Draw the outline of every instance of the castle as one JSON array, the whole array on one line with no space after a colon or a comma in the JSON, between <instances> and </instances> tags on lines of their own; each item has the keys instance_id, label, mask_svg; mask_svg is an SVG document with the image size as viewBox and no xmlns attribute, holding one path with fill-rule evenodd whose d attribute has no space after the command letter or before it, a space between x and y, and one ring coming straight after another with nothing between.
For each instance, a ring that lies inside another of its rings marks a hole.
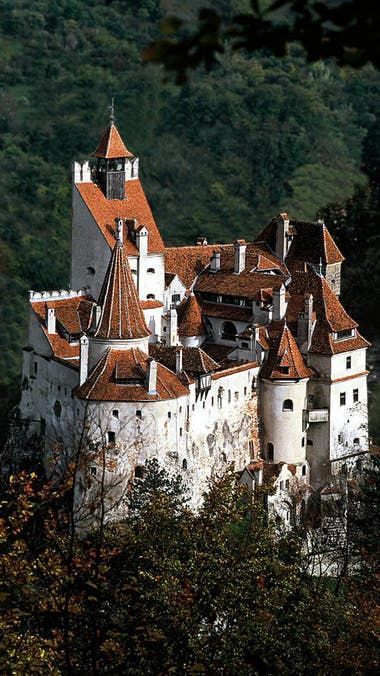
<instances>
[{"instance_id":1,"label":"castle","mask_svg":"<svg viewBox=\"0 0 380 676\"><path fill-rule=\"evenodd\" d=\"M339 301L342 257L324 223L293 220L284 212L272 220L252 243L241 239L229 244L210 244L202 237L193 246L165 247L140 181L138 159L126 147L112 119L90 162L73 164L71 290L30 292L29 342L24 352L20 414L26 437L37 435L44 445L46 463L58 460L63 466L85 433L90 460L78 491L89 491L101 472L98 449L102 449L106 481L116 483L121 497L135 477L143 477L145 460L155 457L165 468L182 474L191 489L193 505L197 505L210 477L232 464L246 484L262 483L264 476L274 476L277 490L286 492L295 481L305 496L328 485L332 476L368 450L366 341Z\"/></svg>"}]
</instances>

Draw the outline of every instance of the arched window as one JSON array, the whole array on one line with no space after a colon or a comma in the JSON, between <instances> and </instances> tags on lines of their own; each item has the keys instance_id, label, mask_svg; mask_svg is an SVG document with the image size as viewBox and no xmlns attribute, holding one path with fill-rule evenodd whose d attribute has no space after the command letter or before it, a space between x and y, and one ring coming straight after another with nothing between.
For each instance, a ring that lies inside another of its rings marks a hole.
<instances>
[{"instance_id":1,"label":"arched window","mask_svg":"<svg viewBox=\"0 0 380 676\"><path fill-rule=\"evenodd\" d=\"M302 468L302 476L306 476L306 465L303 465Z\"/></svg>"},{"instance_id":2,"label":"arched window","mask_svg":"<svg viewBox=\"0 0 380 676\"><path fill-rule=\"evenodd\" d=\"M54 406L54 413L57 419L59 419L61 415L62 409L61 403L57 400L56 399Z\"/></svg>"},{"instance_id":3,"label":"arched window","mask_svg":"<svg viewBox=\"0 0 380 676\"><path fill-rule=\"evenodd\" d=\"M274 447L272 443L268 443L267 446L267 459L269 462L273 461L274 457Z\"/></svg>"},{"instance_id":4,"label":"arched window","mask_svg":"<svg viewBox=\"0 0 380 676\"><path fill-rule=\"evenodd\" d=\"M138 465L135 468L134 475L136 479L143 479L144 475L144 469L142 466Z\"/></svg>"},{"instance_id":5,"label":"arched window","mask_svg":"<svg viewBox=\"0 0 380 676\"><path fill-rule=\"evenodd\" d=\"M149 294L147 294L147 299L155 299L155 295L151 293Z\"/></svg>"},{"instance_id":6,"label":"arched window","mask_svg":"<svg viewBox=\"0 0 380 676\"><path fill-rule=\"evenodd\" d=\"M227 321L222 326L222 339L230 341L234 341L236 340L237 332L236 326L231 322Z\"/></svg>"},{"instance_id":7,"label":"arched window","mask_svg":"<svg viewBox=\"0 0 380 676\"><path fill-rule=\"evenodd\" d=\"M284 400L282 408L283 411L293 411L293 401L289 399L285 399L287 400Z\"/></svg>"},{"instance_id":8,"label":"arched window","mask_svg":"<svg viewBox=\"0 0 380 676\"><path fill-rule=\"evenodd\" d=\"M355 446L356 445L359 445L360 441L359 438L354 438L353 442Z\"/></svg>"},{"instance_id":9,"label":"arched window","mask_svg":"<svg viewBox=\"0 0 380 676\"><path fill-rule=\"evenodd\" d=\"M152 274L156 273L155 272L155 269L151 267L147 269L147 273Z\"/></svg>"},{"instance_id":10,"label":"arched window","mask_svg":"<svg viewBox=\"0 0 380 676\"><path fill-rule=\"evenodd\" d=\"M182 465L182 469L185 470L187 470L188 466L187 461L186 459L183 459Z\"/></svg>"},{"instance_id":11,"label":"arched window","mask_svg":"<svg viewBox=\"0 0 380 676\"><path fill-rule=\"evenodd\" d=\"M87 274L91 276L94 276L95 274L95 270L92 266L88 266L90 267L87 267Z\"/></svg>"}]
</instances>

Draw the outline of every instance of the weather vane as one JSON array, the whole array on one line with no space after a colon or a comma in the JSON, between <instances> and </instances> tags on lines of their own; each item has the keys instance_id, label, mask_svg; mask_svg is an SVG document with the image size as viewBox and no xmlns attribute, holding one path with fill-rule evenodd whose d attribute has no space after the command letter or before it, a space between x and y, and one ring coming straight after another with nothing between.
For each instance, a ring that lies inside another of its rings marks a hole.
<instances>
[{"instance_id":1,"label":"weather vane","mask_svg":"<svg viewBox=\"0 0 380 676\"><path fill-rule=\"evenodd\" d=\"M115 108L114 103L114 97L112 97L111 102L111 106L109 107L110 113L110 119L111 123L113 123L115 118L114 113Z\"/></svg>"}]
</instances>

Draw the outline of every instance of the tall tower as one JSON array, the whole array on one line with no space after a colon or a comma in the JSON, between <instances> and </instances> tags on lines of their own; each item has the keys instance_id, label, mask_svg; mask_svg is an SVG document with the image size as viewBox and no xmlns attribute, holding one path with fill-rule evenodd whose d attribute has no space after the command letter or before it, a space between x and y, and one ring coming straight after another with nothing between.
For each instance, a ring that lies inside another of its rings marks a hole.
<instances>
[{"instance_id":1,"label":"tall tower","mask_svg":"<svg viewBox=\"0 0 380 676\"><path fill-rule=\"evenodd\" d=\"M111 118L110 125L104 133L99 145L93 154L97 159L97 164L95 170L95 179L101 188L106 198L110 200L121 200L125 198L125 163L126 159L132 159L133 155L126 147L114 123L113 114L111 114Z\"/></svg>"}]
</instances>

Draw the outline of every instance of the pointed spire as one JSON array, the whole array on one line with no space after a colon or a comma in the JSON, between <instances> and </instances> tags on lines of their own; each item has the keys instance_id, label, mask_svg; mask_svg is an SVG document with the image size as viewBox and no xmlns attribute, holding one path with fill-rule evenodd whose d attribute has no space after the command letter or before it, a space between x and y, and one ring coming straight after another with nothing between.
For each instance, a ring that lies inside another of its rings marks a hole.
<instances>
[{"instance_id":1,"label":"pointed spire","mask_svg":"<svg viewBox=\"0 0 380 676\"><path fill-rule=\"evenodd\" d=\"M127 149L113 120L114 112L114 108L112 105L111 110L111 120L109 126L103 135L99 145L93 154L93 156L106 159L125 158L131 158L135 156Z\"/></svg>"},{"instance_id":2,"label":"pointed spire","mask_svg":"<svg viewBox=\"0 0 380 676\"><path fill-rule=\"evenodd\" d=\"M312 377L312 371L306 366L296 342L285 321L283 327L277 336L269 352L268 357L261 370L260 376L265 379L282 380L296 380Z\"/></svg>"},{"instance_id":3,"label":"pointed spire","mask_svg":"<svg viewBox=\"0 0 380 676\"><path fill-rule=\"evenodd\" d=\"M203 323L201 309L197 299L193 292L191 295L184 299L178 308L179 321L178 328L178 334L181 336L191 337L192 336L201 336L206 335L206 330Z\"/></svg>"},{"instance_id":4,"label":"pointed spire","mask_svg":"<svg viewBox=\"0 0 380 676\"><path fill-rule=\"evenodd\" d=\"M150 336L139 300L128 261L124 254L120 233L119 232L103 284L98 302L101 307L100 319L93 337L108 339L136 339Z\"/></svg>"}]
</instances>

